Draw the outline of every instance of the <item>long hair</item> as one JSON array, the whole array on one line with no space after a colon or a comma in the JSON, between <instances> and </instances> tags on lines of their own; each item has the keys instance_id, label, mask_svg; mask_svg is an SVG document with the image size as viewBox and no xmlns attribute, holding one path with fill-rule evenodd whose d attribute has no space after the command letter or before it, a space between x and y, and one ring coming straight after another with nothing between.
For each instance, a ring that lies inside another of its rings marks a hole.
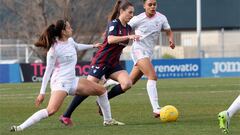
<instances>
[{"instance_id":1,"label":"long hair","mask_svg":"<svg viewBox=\"0 0 240 135\"><path fill-rule=\"evenodd\" d=\"M56 37L61 38L62 38L62 30L65 30L66 26L66 20L59 20L55 23L57 24L52 24L47 27L41 35L38 40L34 45L37 47L41 47L46 49L49 50L52 45L56 42Z\"/></svg>"},{"instance_id":2,"label":"long hair","mask_svg":"<svg viewBox=\"0 0 240 135\"><path fill-rule=\"evenodd\" d=\"M108 21L111 21L119 17L120 13L121 8L122 10L126 10L129 6L133 6L133 4L126 0L117 0L113 9L108 18Z\"/></svg>"}]
</instances>

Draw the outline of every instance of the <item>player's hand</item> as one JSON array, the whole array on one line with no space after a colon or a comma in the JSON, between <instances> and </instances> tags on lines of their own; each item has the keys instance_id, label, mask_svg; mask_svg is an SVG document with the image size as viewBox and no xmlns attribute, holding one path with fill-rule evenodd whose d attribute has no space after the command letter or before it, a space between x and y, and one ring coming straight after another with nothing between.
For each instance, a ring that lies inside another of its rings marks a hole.
<instances>
[{"instance_id":1,"label":"player's hand","mask_svg":"<svg viewBox=\"0 0 240 135\"><path fill-rule=\"evenodd\" d=\"M175 47L175 45L173 41L169 41L169 45L171 49L174 49Z\"/></svg>"},{"instance_id":2,"label":"player's hand","mask_svg":"<svg viewBox=\"0 0 240 135\"><path fill-rule=\"evenodd\" d=\"M41 106L40 105L44 100L45 95L43 94L39 94L35 101L35 106L37 107Z\"/></svg>"},{"instance_id":3,"label":"player's hand","mask_svg":"<svg viewBox=\"0 0 240 135\"><path fill-rule=\"evenodd\" d=\"M93 45L93 48L99 48L103 45L101 43L97 43Z\"/></svg>"},{"instance_id":4,"label":"player's hand","mask_svg":"<svg viewBox=\"0 0 240 135\"><path fill-rule=\"evenodd\" d=\"M135 41L139 41L141 36L139 35L128 35L128 38L131 40Z\"/></svg>"}]
</instances>

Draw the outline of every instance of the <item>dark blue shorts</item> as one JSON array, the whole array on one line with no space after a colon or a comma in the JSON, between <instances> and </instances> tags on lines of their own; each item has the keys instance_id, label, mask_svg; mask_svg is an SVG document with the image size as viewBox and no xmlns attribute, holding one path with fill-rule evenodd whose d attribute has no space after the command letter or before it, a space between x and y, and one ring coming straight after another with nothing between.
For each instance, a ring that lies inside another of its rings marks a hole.
<instances>
[{"instance_id":1,"label":"dark blue shorts","mask_svg":"<svg viewBox=\"0 0 240 135\"><path fill-rule=\"evenodd\" d=\"M101 79L102 76L105 75L105 78L109 78L110 75L118 71L122 70L124 69L120 66L122 65L117 64L119 65L113 66L115 67L107 66L100 67L97 65L92 65L88 72L88 76L89 75L93 76L99 79Z\"/></svg>"}]
</instances>

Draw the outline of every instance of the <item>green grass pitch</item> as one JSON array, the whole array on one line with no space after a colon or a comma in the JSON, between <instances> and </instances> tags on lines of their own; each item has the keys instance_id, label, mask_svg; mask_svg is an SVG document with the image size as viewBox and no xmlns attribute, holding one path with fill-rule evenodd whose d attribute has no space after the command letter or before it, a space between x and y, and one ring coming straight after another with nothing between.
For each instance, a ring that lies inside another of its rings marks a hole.
<instances>
[{"instance_id":1,"label":"green grass pitch","mask_svg":"<svg viewBox=\"0 0 240 135\"><path fill-rule=\"evenodd\" d=\"M224 134L219 130L217 116L218 112L228 108L233 101L240 93L240 78L207 78L203 79L167 79L158 81L158 92L160 105L162 106L170 104L178 108L180 115L177 122L163 123L158 119L152 117L152 111L145 86L146 84L146 80L141 80L127 92L120 96L110 100L113 118L126 123L126 126L102 127L102 118L97 113L96 100L95 96L90 97L79 106L73 114L72 118L74 123L74 127L67 127L62 125L58 120L59 117L67 107L72 98L71 96L67 97L59 112L51 117L44 120L21 132L11 133L9 130L10 126L15 124L17 125L21 123L27 118L39 109L34 106L35 99L39 92L41 83L2 84L0 84L0 135L75 135L219 135ZM232 118L230 128L230 134L235 135L240 135L240 118L239 113ZM48 102L49 94L49 88L46 97L47 97L40 108L45 108Z\"/></svg>"}]
</instances>

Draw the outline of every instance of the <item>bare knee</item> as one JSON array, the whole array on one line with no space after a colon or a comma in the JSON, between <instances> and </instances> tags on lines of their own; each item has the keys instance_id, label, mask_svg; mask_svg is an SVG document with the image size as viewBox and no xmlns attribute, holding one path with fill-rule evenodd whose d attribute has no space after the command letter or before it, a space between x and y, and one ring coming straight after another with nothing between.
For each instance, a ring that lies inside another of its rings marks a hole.
<instances>
[{"instance_id":1,"label":"bare knee","mask_svg":"<svg viewBox=\"0 0 240 135\"><path fill-rule=\"evenodd\" d=\"M106 91L107 90L103 87L100 89L96 89L95 93L96 91L96 95L101 96L99 95L103 95Z\"/></svg>"},{"instance_id":2,"label":"bare knee","mask_svg":"<svg viewBox=\"0 0 240 135\"><path fill-rule=\"evenodd\" d=\"M123 91L126 91L132 87L132 81L127 81L122 83L121 82L121 87Z\"/></svg>"},{"instance_id":3,"label":"bare knee","mask_svg":"<svg viewBox=\"0 0 240 135\"><path fill-rule=\"evenodd\" d=\"M57 108L47 108L48 114L50 116L54 115L58 110Z\"/></svg>"}]
</instances>

